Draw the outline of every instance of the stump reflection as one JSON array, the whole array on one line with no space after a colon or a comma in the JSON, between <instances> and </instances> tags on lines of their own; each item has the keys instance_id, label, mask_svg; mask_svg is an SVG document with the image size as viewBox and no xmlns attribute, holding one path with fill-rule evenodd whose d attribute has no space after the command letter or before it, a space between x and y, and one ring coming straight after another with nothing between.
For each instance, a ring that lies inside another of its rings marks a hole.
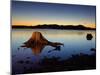
<instances>
[{"instance_id":1,"label":"stump reflection","mask_svg":"<svg viewBox=\"0 0 100 75\"><path fill-rule=\"evenodd\" d=\"M58 49L58 46L59 48L62 44L63 46L63 43L57 42L51 42L46 39L41 33L42 32L33 32L32 36L31 37L28 41L24 42L24 44L20 47L24 47L31 48L33 53L36 55L41 53L44 47L48 45L54 47L56 48L54 49Z\"/></svg>"}]
</instances>

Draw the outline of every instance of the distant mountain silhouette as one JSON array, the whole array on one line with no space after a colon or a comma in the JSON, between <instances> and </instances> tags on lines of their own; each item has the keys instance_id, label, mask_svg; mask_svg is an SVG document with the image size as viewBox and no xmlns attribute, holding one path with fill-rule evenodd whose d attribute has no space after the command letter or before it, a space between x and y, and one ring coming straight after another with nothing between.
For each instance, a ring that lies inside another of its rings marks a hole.
<instances>
[{"instance_id":1,"label":"distant mountain silhouette","mask_svg":"<svg viewBox=\"0 0 100 75\"><path fill-rule=\"evenodd\" d=\"M75 25L77 26L71 25L64 25L50 24L44 24L42 25L30 26L20 25L22 26L13 25L12 28L25 28L38 29L67 29L80 30L95 30L95 28L86 27L83 25Z\"/></svg>"}]
</instances>

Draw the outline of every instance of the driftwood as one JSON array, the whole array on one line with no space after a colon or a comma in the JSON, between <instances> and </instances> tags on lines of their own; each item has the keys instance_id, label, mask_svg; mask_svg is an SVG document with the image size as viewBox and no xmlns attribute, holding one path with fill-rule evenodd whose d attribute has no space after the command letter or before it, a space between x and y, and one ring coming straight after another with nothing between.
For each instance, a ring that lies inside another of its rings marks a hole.
<instances>
[{"instance_id":1,"label":"driftwood","mask_svg":"<svg viewBox=\"0 0 100 75\"><path fill-rule=\"evenodd\" d=\"M32 36L31 37L28 41L24 42L24 45L20 46L23 47L32 48L32 50L34 54L38 54L41 53L42 49L47 45L49 45L56 48L62 45L63 45L63 43L57 42L51 42L46 39L40 32L33 32Z\"/></svg>"}]
</instances>

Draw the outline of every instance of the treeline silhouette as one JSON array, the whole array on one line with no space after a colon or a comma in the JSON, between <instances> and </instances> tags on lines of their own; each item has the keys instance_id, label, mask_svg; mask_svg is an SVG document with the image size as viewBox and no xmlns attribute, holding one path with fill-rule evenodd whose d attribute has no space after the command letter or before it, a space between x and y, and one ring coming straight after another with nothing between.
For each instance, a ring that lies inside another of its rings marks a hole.
<instances>
[{"instance_id":1,"label":"treeline silhouette","mask_svg":"<svg viewBox=\"0 0 100 75\"><path fill-rule=\"evenodd\" d=\"M71 25L65 25L51 24L44 24L42 25L30 26L20 25L22 26L13 25L12 28L16 28L20 29L18 28L24 29L28 28L33 29L67 29L80 30L95 30L95 28L86 27L83 25L75 25L77 26Z\"/></svg>"}]
</instances>

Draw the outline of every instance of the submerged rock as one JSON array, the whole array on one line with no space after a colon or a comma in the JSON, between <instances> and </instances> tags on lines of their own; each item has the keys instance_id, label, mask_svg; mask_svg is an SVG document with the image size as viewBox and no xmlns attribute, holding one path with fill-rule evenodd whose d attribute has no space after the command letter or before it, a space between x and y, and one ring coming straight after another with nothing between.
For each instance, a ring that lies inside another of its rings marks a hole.
<instances>
[{"instance_id":1,"label":"submerged rock","mask_svg":"<svg viewBox=\"0 0 100 75\"><path fill-rule=\"evenodd\" d=\"M30 57L25 57L28 59L30 59Z\"/></svg>"},{"instance_id":2,"label":"submerged rock","mask_svg":"<svg viewBox=\"0 0 100 75\"><path fill-rule=\"evenodd\" d=\"M92 51L96 52L96 49L95 48L91 48L91 52Z\"/></svg>"},{"instance_id":3,"label":"submerged rock","mask_svg":"<svg viewBox=\"0 0 100 75\"><path fill-rule=\"evenodd\" d=\"M25 61L22 60L18 61L18 63L23 64L24 62Z\"/></svg>"}]
</instances>

